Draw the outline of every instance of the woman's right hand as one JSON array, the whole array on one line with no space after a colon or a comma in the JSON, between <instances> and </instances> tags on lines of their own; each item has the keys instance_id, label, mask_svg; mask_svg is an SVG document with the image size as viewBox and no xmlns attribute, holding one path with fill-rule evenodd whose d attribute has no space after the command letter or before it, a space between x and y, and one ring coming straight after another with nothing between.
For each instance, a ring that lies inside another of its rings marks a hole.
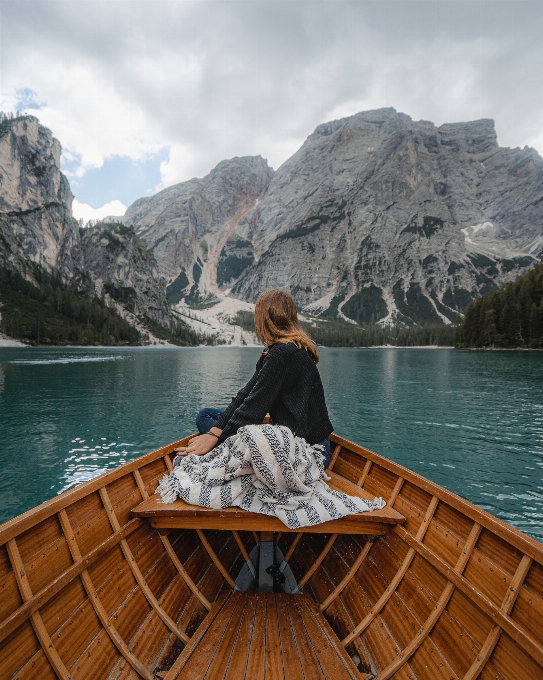
<instances>
[{"instance_id":1,"label":"woman's right hand","mask_svg":"<svg viewBox=\"0 0 543 680\"><path fill-rule=\"evenodd\" d=\"M198 435L191 439L186 447L179 447L174 450L176 454L182 456L191 455L203 456L212 450L216 445L218 441L218 438L223 432L217 428L211 428L217 430L215 435L209 433Z\"/></svg>"}]
</instances>

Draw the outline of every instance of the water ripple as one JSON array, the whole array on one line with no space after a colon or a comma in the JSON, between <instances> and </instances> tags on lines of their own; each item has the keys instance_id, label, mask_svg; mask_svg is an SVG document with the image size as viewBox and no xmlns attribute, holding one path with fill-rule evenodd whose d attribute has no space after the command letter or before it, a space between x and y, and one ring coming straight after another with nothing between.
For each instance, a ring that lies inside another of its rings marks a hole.
<instances>
[{"instance_id":1,"label":"water ripple","mask_svg":"<svg viewBox=\"0 0 543 680\"><path fill-rule=\"evenodd\" d=\"M324 382L331 419L337 432L439 483L543 542L543 353L477 352L378 349L372 350L327 350L322 350L319 367ZM192 432L195 412L203 406L224 407L252 374L260 352L253 348L184 348L169 350L138 348L0 348L0 522L7 519L63 491L149 451Z\"/></svg>"}]
</instances>

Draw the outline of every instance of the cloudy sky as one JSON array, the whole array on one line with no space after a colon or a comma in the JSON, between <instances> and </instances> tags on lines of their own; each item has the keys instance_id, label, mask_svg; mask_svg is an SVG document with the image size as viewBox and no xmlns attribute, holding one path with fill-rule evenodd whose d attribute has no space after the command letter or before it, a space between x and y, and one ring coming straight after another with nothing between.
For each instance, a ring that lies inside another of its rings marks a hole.
<instances>
[{"instance_id":1,"label":"cloudy sky","mask_svg":"<svg viewBox=\"0 0 543 680\"><path fill-rule=\"evenodd\" d=\"M533 146L543 155L543 0L251 0L62 0L0 0L0 110L33 112L63 144L63 165L76 199L74 213L86 219L107 214L121 214L133 200L194 176L203 176L223 158L262 154L275 169L294 153L319 123L377 107L392 106L416 119L431 120L437 124L493 117L501 146Z\"/></svg>"}]
</instances>

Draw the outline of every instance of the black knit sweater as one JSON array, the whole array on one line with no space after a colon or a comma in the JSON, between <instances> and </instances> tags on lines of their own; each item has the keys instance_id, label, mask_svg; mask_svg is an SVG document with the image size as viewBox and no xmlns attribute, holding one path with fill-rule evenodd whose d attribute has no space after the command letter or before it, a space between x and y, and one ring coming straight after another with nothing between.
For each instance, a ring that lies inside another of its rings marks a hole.
<instances>
[{"instance_id":1,"label":"black knit sweater","mask_svg":"<svg viewBox=\"0 0 543 680\"><path fill-rule=\"evenodd\" d=\"M290 343L275 343L266 355L261 357L257 363L255 373L245 387L241 389L228 406L220 415L216 426L223 430L220 442L232 435L243 425L262 423L264 416L269 412L272 424L288 426L295 435L304 438L311 446L327 438L334 429L328 416L321 379L313 357L304 349L300 349Z\"/></svg>"}]
</instances>

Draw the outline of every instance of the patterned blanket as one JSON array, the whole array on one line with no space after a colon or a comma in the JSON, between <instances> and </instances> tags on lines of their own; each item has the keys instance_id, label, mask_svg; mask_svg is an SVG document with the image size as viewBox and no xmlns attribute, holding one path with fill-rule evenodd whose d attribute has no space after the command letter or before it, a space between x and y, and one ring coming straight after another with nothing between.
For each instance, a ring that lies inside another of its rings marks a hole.
<instances>
[{"instance_id":1,"label":"patterned blanket","mask_svg":"<svg viewBox=\"0 0 543 680\"><path fill-rule=\"evenodd\" d=\"M288 427L267 425L249 425L242 428L233 436L204 456L190 455L174 459L174 471L162 479L156 491L165 503L171 503L178 497L190 504L217 509L236 506L249 511L278 517L288 528L293 529L314 525L351 514L383 508L385 504L381 497L369 502L331 489L324 481L329 479L324 470L324 459L321 447L309 445L305 440L295 437Z\"/></svg>"}]
</instances>

